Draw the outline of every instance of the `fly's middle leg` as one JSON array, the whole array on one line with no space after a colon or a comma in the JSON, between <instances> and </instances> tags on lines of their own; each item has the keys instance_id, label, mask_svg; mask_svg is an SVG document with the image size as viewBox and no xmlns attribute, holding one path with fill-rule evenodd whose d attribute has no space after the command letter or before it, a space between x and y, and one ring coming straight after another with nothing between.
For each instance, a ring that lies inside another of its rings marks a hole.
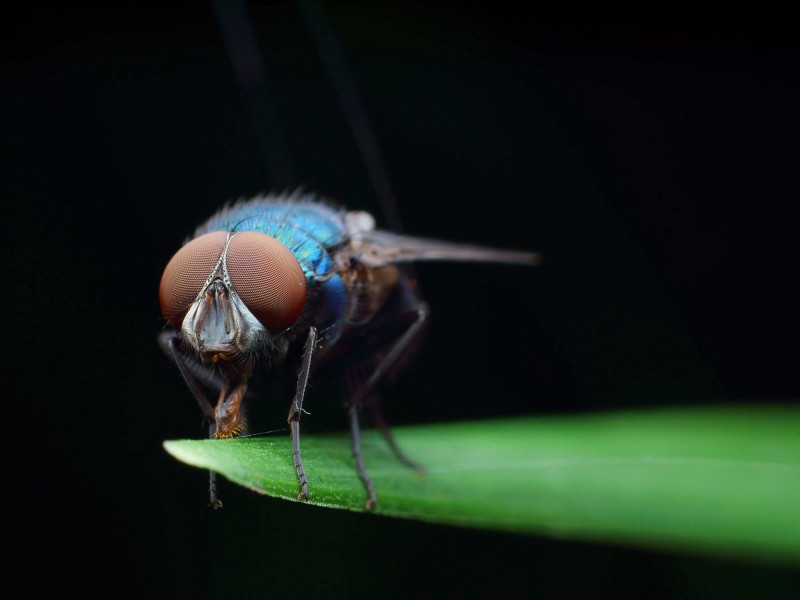
<instances>
[{"instance_id":1,"label":"fly's middle leg","mask_svg":"<svg viewBox=\"0 0 800 600\"><path fill-rule=\"evenodd\" d=\"M415 346L426 324L429 312L426 303L416 300L408 311L401 313L401 319L406 319L407 323L399 334L383 342L381 350L376 353L379 358L371 364L363 363L353 366L346 375L346 380L350 393L349 399L346 403L350 418L353 453L359 475L366 489L368 497L366 507L370 511L377 503L374 485L365 467L361 451L360 436L360 427L358 411L361 406L367 406L375 422L394 455L400 462L422 474L424 469L404 453L397 444L382 414L375 389L380 382L399 367ZM409 300L407 295L404 300ZM371 372L365 369L371 368Z\"/></svg>"},{"instance_id":2,"label":"fly's middle leg","mask_svg":"<svg viewBox=\"0 0 800 600\"><path fill-rule=\"evenodd\" d=\"M356 463L357 470L367 492L368 498L365 505L365 509L370 511L375 508L377 501L374 484L365 467L361 450L360 441L360 428L358 412L359 407L356 405L351 405L348 410L350 418L351 433L353 453Z\"/></svg>"}]
</instances>

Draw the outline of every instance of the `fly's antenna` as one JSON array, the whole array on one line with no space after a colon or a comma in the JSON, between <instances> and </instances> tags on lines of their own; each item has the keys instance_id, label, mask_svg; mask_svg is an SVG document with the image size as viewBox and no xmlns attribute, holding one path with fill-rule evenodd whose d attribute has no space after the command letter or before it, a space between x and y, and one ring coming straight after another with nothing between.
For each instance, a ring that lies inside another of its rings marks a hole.
<instances>
[{"instance_id":1,"label":"fly's antenna","mask_svg":"<svg viewBox=\"0 0 800 600\"><path fill-rule=\"evenodd\" d=\"M271 187L288 189L296 185L295 171L286 140L271 93L272 88L266 64L260 49L252 22L244 0L212 0L212 6L222 39L230 60L231 66L262 155Z\"/></svg>"},{"instance_id":2,"label":"fly's antenna","mask_svg":"<svg viewBox=\"0 0 800 600\"><path fill-rule=\"evenodd\" d=\"M397 233L401 233L403 228L396 201L374 131L371 126L354 78L350 69L339 38L325 16L323 8L318 0L299 0L298 5L327 74L331 81L352 132L380 206L389 227Z\"/></svg>"}]
</instances>

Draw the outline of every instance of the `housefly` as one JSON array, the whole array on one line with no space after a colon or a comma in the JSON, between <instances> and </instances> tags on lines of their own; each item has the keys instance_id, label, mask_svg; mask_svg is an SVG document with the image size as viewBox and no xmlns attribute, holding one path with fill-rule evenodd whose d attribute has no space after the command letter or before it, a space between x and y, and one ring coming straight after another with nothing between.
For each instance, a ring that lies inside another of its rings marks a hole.
<instances>
[{"instance_id":1,"label":"housefly","mask_svg":"<svg viewBox=\"0 0 800 600\"><path fill-rule=\"evenodd\" d=\"M309 487L300 452L300 423L308 381L325 368L341 374L349 416L355 466L367 492L366 509L376 506L376 491L362 460L359 439L359 409L366 406L397 458L415 468L395 443L380 411L377 394L379 383L396 374L413 351L430 312L419 291L409 265L416 261L464 261L535 265L541 260L538 253L497 249L404 235L376 228L374 218L366 212L350 210L312 194L297 192L260 196L227 205L202 223L166 265L159 287L160 307L169 327L160 336L161 346L176 364L208 422L211 438L231 438L247 432L244 404L249 401L248 383L252 377L289 378L295 390L288 413L294 464L299 484L299 500L308 499ZM220 506L213 472L210 487L212 506ZM209 386L219 393L215 405L205 395Z\"/></svg>"}]
</instances>

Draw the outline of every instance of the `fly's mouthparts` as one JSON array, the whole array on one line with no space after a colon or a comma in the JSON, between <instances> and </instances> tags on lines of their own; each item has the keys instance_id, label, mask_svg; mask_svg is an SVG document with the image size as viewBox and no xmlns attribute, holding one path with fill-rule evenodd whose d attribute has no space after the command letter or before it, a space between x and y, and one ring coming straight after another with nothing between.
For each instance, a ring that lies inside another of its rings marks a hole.
<instances>
[{"instance_id":1,"label":"fly's mouthparts","mask_svg":"<svg viewBox=\"0 0 800 600\"><path fill-rule=\"evenodd\" d=\"M240 436L246 429L244 424L240 423L229 430L226 431L216 430L213 436L216 439L229 439Z\"/></svg>"}]
</instances>

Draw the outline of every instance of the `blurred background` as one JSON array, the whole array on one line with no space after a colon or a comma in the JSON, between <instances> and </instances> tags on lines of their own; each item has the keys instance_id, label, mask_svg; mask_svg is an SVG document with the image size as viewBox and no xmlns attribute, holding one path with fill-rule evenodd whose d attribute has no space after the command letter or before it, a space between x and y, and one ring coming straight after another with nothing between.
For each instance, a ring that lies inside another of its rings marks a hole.
<instances>
[{"instance_id":1,"label":"blurred background","mask_svg":"<svg viewBox=\"0 0 800 600\"><path fill-rule=\"evenodd\" d=\"M228 200L300 185L387 221L307 23L295 3L201 4L153 8L40 5L5 23L2 56L2 143L7 340L3 385L7 413L6 519L25 539L13 542L11 572L32 564L43 576L18 582L31 593L47 586L125 598L261 598L269 596L403 597L413 593L689 597L796 597L800 590L798 569L428 525L282 502L221 482L222 512L207 508L207 474L177 462L162 449L163 440L205 437L200 412L177 372L155 344L163 325L156 292L163 267L194 227ZM789 19L773 14L608 15L532 9L522 15L508 5L327 2L307 5L338 37L373 127L407 233L544 252L541 268L424 264L418 270L422 290L434 313L428 340L402 380L384 392L385 413L395 425L672 405L737 402L796 403L800 397L800 324L796 291L800 48ZM306 433L345 430L345 417L328 390L315 388L307 398ZM254 430L284 429L289 399L264 399ZM231 46L249 68L236 71ZM249 27L259 45L247 46Z\"/></svg>"}]
</instances>

